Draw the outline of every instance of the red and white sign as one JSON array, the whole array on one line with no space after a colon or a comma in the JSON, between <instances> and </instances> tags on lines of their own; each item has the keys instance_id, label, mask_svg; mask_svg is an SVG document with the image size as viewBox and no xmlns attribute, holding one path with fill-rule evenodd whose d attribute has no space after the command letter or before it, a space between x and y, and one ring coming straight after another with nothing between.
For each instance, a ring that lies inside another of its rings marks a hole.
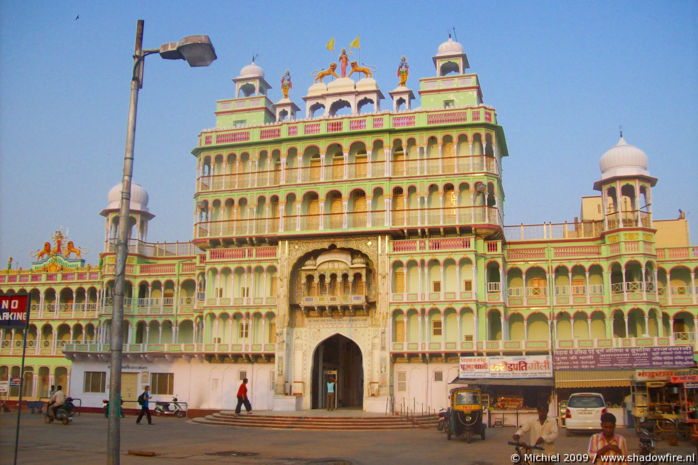
<instances>
[{"instance_id":1,"label":"red and white sign","mask_svg":"<svg viewBox=\"0 0 698 465\"><path fill-rule=\"evenodd\" d=\"M552 358L548 355L540 355L536 356L507 356L485 357L460 357L459 378L531 378L552 377Z\"/></svg>"},{"instance_id":2,"label":"red and white sign","mask_svg":"<svg viewBox=\"0 0 698 465\"><path fill-rule=\"evenodd\" d=\"M28 315L28 296L24 295L18 295L14 296L0 296L0 327L24 327L27 321Z\"/></svg>"}]
</instances>

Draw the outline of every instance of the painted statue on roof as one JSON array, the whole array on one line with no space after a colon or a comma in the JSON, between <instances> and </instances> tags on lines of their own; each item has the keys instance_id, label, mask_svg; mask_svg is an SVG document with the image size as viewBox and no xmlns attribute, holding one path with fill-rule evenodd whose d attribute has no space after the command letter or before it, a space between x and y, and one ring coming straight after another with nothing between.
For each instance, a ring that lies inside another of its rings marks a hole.
<instances>
[{"instance_id":1,"label":"painted statue on roof","mask_svg":"<svg viewBox=\"0 0 698 465\"><path fill-rule=\"evenodd\" d=\"M347 77L347 68L349 63L349 59L347 54L346 49L343 48L341 54L338 59L340 66L341 76L342 78Z\"/></svg>"},{"instance_id":2,"label":"painted statue on roof","mask_svg":"<svg viewBox=\"0 0 698 465\"><path fill-rule=\"evenodd\" d=\"M405 86L409 73L409 66L405 57L406 56L402 56L400 63L397 70L397 76L399 79L399 86Z\"/></svg>"},{"instance_id":3,"label":"painted statue on roof","mask_svg":"<svg viewBox=\"0 0 698 465\"><path fill-rule=\"evenodd\" d=\"M293 88L292 87L292 82L290 74L290 71L287 69L285 73L282 75L281 80L281 87L283 95L284 98L288 98L288 95L289 89Z\"/></svg>"}]
</instances>

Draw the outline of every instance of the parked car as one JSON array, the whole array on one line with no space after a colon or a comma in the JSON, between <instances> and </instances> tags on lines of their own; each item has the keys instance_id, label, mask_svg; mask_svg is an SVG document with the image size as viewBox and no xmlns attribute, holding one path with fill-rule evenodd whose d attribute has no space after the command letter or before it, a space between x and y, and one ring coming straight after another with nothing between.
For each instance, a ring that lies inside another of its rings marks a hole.
<instances>
[{"instance_id":1,"label":"parked car","mask_svg":"<svg viewBox=\"0 0 698 465\"><path fill-rule=\"evenodd\" d=\"M601 415L606 412L606 404L602 393L587 392L589 393L575 393L571 394L567 402L565 417L565 424L568 436L576 431L601 431Z\"/></svg>"}]
</instances>

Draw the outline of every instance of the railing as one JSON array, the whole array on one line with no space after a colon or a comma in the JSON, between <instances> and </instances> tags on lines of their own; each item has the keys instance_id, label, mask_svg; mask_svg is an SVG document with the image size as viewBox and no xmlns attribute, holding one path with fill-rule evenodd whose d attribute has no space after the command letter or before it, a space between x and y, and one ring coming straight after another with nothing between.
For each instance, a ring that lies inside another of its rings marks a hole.
<instances>
[{"instance_id":1,"label":"railing","mask_svg":"<svg viewBox=\"0 0 698 465\"><path fill-rule=\"evenodd\" d=\"M190 256L196 255L198 249L190 242L177 242L149 243L134 239L129 239L128 246L128 254L138 254L150 257ZM106 252L115 252L116 244L116 239L108 239L105 249Z\"/></svg>"},{"instance_id":2,"label":"railing","mask_svg":"<svg viewBox=\"0 0 698 465\"><path fill-rule=\"evenodd\" d=\"M171 353L175 354L180 353L273 353L275 350L275 343L251 341L244 340L244 341L229 343L191 343L187 342L177 343L153 343L123 344L123 350L127 353ZM104 353L110 351L110 344L106 343L93 343L89 344L77 343L66 344L63 348L63 352L94 353Z\"/></svg>"},{"instance_id":3,"label":"railing","mask_svg":"<svg viewBox=\"0 0 698 465\"><path fill-rule=\"evenodd\" d=\"M201 222L195 225L195 238L261 235L306 231L343 230L395 227L401 228L420 227L444 227L474 224L501 225L501 215L496 207L469 207L430 208L394 210L387 212L383 210L299 215L290 215L279 218L274 217L258 218L246 218Z\"/></svg>"},{"instance_id":4,"label":"railing","mask_svg":"<svg viewBox=\"0 0 698 465\"><path fill-rule=\"evenodd\" d=\"M507 241L523 241L557 239L567 239L598 238L602 232L620 228L619 213L608 214L606 227L603 220L566 222L562 223L548 223L524 225L510 225L504 226L504 233ZM623 227L651 227L651 216L646 211L623 211ZM556 257L593 256L600 254L599 246L580 246L582 247L556 248ZM626 246L625 252L651 252L651 244L645 244L641 247L637 241ZM693 257L698 257L698 247L680 248L683 258L687 258L691 253Z\"/></svg>"},{"instance_id":5,"label":"railing","mask_svg":"<svg viewBox=\"0 0 698 465\"><path fill-rule=\"evenodd\" d=\"M351 162L333 162L328 157L324 165L286 167L284 175L285 184L312 183L327 181L373 178L386 176L387 171L386 166L390 163L390 177L434 175L461 175L467 173L482 173L497 176L501 173L499 164L496 158L490 155L470 155L398 159L387 162L383 160L369 160L367 154L358 154L357 158L364 158ZM201 175L197 180L197 193L260 187L266 188L281 184L282 175L280 169L273 170L243 171L231 173Z\"/></svg>"}]
</instances>

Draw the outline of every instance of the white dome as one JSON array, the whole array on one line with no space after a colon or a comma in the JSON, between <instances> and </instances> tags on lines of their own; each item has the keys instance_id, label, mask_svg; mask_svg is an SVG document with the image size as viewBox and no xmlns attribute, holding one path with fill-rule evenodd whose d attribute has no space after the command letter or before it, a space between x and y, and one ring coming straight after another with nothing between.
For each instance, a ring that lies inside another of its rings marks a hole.
<instances>
[{"instance_id":1,"label":"white dome","mask_svg":"<svg viewBox=\"0 0 698 465\"><path fill-rule=\"evenodd\" d=\"M355 82L350 78L345 77L343 78L339 78L329 82L327 86L328 91L341 92L347 91L351 91L355 90Z\"/></svg>"},{"instance_id":2,"label":"white dome","mask_svg":"<svg viewBox=\"0 0 698 465\"><path fill-rule=\"evenodd\" d=\"M650 175L647 169L648 165L648 157L643 151L634 146L627 144L621 135L621 137L617 145L608 150L600 159L600 167L602 174L602 179L620 176L648 176Z\"/></svg>"},{"instance_id":3,"label":"white dome","mask_svg":"<svg viewBox=\"0 0 698 465\"><path fill-rule=\"evenodd\" d=\"M449 39L438 47L437 56L447 56L463 54L464 52L463 46L458 42L454 41L450 36Z\"/></svg>"},{"instance_id":4,"label":"white dome","mask_svg":"<svg viewBox=\"0 0 698 465\"><path fill-rule=\"evenodd\" d=\"M135 182L131 182L131 187L130 210L148 212L148 203L149 197L147 191L141 186ZM111 209L119 210L120 208L122 183L119 183L110 189L108 196L108 205L105 210L113 210Z\"/></svg>"},{"instance_id":5,"label":"white dome","mask_svg":"<svg viewBox=\"0 0 698 465\"><path fill-rule=\"evenodd\" d=\"M253 61L251 63L243 67L240 72L240 77L250 78L253 77L259 77L264 78L264 70Z\"/></svg>"}]
</instances>

